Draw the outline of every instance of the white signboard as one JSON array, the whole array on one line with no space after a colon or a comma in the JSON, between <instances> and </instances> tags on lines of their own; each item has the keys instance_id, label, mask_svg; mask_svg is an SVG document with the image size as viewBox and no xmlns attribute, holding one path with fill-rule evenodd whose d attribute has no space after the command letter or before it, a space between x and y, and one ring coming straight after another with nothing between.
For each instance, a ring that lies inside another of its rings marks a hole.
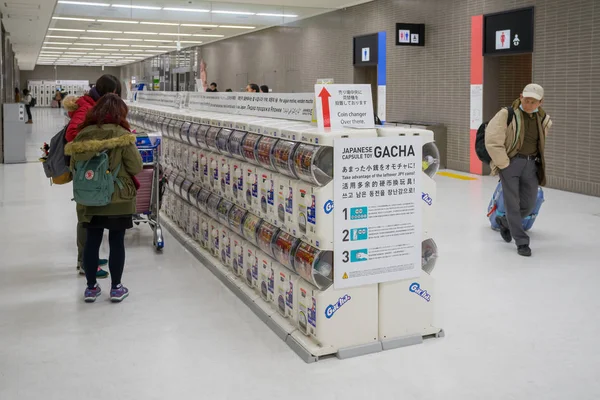
<instances>
[{"instance_id":1,"label":"white signboard","mask_svg":"<svg viewBox=\"0 0 600 400\"><path fill-rule=\"evenodd\" d=\"M420 43L419 42L419 34L411 34L411 43L416 44Z\"/></svg>"},{"instance_id":2,"label":"white signboard","mask_svg":"<svg viewBox=\"0 0 600 400\"><path fill-rule=\"evenodd\" d=\"M195 110L210 111L215 112L236 114L237 110L237 94L229 92L216 92L218 93L210 92L191 92L189 95L189 108Z\"/></svg>"},{"instance_id":3,"label":"white signboard","mask_svg":"<svg viewBox=\"0 0 600 400\"><path fill-rule=\"evenodd\" d=\"M264 117L295 120L302 121L311 121L312 112L314 104L313 93L245 93L221 92L217 93L209 92L191 92L189 96L189 108L195 110L210 111L234 114L251 115Z\"/></svg>"},{"instance_id":4,"label":"white signboard","mask_svg":"<svg viewBox=\"0 0 600 400\"><path fill-rule=\"evenodd\" d=\"M334 288L340 289L364 285L419 277L421 273L421 245L422 237L421 184L422 138L413 136L355 139L339 139L335 141L334 202L335 206L334 221L334 263L335 267Z\"/></svg>"},{"instance_id":5,"label":"white signboard","mask_svg":"<svg viewBox=\"0 0 600 400\"><path fill-rule=\"evenodd\" d=\"M509 30L503 30L499 31L496 31L496 44L495 46L496 50L506 50L510 49L511 35L511 31Z\"/></svg>"},{"instance_id":6,"label":"white signboard","mask_svg":"<svg viewBox=\"0 0 600 400\"><path fill-rule=\"evenodd\" d=\"M470 108L470 130L477 130L483 122L483 85L478 84L476 85L471 85Z\"/></svg>"},{"instance_id":7,"label":"white signboard","mask_svg":"<svg viewBox=\"0 0 600 400\"><path fill-rule=\"evenodd\" d=\"M372 101L371 85L366 84L360 85L344 84L322 85L316 84L315 89L317 116L317 120L319 128L341 128L345 127L362 128L374 128L373 99Z\"/></svg>"},{"instance_id":8,"label":"white signboard","mask_svg":"<svg viewBox=\"0 0 600 400\"><path fill-rule=\"evenodd\" d=\"M254 115L264 117L286 119L305 121L311 121L312 112L314 101L313 94L309 93L238 93L238 113L245 115Z\"/></svg>"}]
</instances>

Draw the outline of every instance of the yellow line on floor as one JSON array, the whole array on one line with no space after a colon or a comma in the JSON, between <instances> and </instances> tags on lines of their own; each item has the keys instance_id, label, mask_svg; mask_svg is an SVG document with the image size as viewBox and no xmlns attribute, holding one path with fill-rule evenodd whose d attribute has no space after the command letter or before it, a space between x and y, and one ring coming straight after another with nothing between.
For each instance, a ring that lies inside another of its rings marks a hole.
<instances>
[{"instance_id":1,"label":"yellow line on floor","mask_svg":"<svg viewBox=\"0 0 600 400\"><path fill-rule=\"evenodd\" d=\"M478 179L470 176L464 175L449 172L441 171L443 172L438 172L437 175L443 176L445 177L452 178L456 179L469 181L473 180L477 180Z\"/></svg>"}]
</instances>

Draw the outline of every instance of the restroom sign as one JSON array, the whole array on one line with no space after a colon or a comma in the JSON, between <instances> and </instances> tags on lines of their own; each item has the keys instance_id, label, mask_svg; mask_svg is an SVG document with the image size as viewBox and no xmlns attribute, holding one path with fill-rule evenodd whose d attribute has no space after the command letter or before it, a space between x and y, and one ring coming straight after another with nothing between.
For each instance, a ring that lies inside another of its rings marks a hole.
<instances>
[{"instance_id":1,"label":"restroom sign","mask_svg":"<svg viewBox=\"0 0 600 400\"><path fill-rule=\"evenodd\" d=\"M511 47L511 31L509 30L502 30L496 32L496 50L509 50Z\"/></svg>"},{"instance_id":2,"label":"restroom sign","mask_svg":"<svg viewBox=\"0 0 600 400\"><path fill-rule=\"evenodd\" d=\"M366 47L367 48L362 48L362 62L369 62L370 60L370 48Z\"/></svg>"}]
</instances>

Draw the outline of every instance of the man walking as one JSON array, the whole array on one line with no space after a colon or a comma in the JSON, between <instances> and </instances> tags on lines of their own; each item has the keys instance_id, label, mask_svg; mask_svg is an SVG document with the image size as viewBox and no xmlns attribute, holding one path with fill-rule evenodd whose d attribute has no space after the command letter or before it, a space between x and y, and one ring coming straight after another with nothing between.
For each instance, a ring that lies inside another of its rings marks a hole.
<instances>
[{"instance_id":1,"label":"man walking","mask_svg":"<svg viewBox=\"0 0 600 400\"><path fill-rule=\"evenodd\" d=\"M544 97L544 89L538 84L528 84L519 98L513 103L514 117L508 127L509 113L508 109L503 109L487 124L485 139L486 148L492 160L490 164L492 175L499 174L503 190L506 212L506 216L497 218L501 236L507 243L515 239L519 256L531 256L530 239L522 225L522 219L533 212L537 199L538 185L545 186L545 163L544 154L545 140L552 123L549 117L541 107Z\"/></svg>"}]
</instances>

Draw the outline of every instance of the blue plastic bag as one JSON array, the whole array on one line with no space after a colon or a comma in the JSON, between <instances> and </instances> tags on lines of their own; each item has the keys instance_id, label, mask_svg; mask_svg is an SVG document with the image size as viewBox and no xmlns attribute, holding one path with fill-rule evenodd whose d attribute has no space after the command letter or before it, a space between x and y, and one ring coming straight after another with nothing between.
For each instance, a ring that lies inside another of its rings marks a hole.
<instances>
[{"instance_id":1,"label":"blue plastic bag","mask_svg":"<svg viewBox=\"0 0 600 400\"><path fill-rule=\"evenodd\" d=\"M501 182L499 182L493 195L488 207L488 216L492 229L499 230L499 227L496 221L496 216L505 216L506 212ZM522 220L522 224L525 231L527 231L531 229L538 215L544 200L545 202L543 190L540 186L538 189L536 204L534 209L531 214Z\"/></svg>"}]
</instances>

